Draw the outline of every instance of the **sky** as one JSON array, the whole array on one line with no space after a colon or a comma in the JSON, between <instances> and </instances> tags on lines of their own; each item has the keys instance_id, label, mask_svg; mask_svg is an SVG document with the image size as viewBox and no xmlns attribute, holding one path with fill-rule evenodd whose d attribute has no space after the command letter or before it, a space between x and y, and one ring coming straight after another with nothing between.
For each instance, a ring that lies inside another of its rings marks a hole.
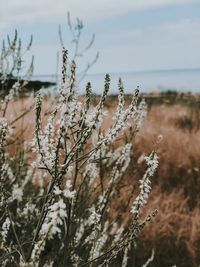
<instances>
[{"instance_id":1,"label":"sky","mask_svg":"<svg viewBox=\"0 0 200 267\"><path fill-rule=\"evenodd\" d=\"M90 69L90 73L109 73L139 71L177 69L200 68L200 0L83 0L0 0L0 42L8 35L13 36L16 28L24 46L27 44L31 34L33 34L33 43L31 51L25 58L25 61L28 65L29 57L33 54L35 58L34 69L35 74L54 74L56 71L56 64L57 52L61 53L62 48L59 41L58 32L58 25L61 25L65 47L70 51L69 55L73 54L74 48L72 40L72 36L67 25L67 12L70 12L72 23L78 18L82 20L84 25L80 42L80 48L84 48L90 40L93 33L95 34L95 41L91 49L87 51L82 58L77 59L78 71L83 70L87 63L93 60L97 52L99 52L99 58L95 65Z\"/></svg>"}]
</instances>

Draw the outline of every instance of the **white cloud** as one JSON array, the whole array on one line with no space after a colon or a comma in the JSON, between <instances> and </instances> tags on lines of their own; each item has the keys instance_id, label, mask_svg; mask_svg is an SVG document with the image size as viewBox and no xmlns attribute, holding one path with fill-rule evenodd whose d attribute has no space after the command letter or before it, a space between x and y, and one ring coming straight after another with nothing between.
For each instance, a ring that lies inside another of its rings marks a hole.
<instances>
[{"instance_id":1,"label":"white cloud","mask_svg":"<svg viewBox=\"0 0 200 267\"><path fill-rule=\"evenodd\" d=\"M40 20L48 22L49 21L61 21L61 19L66 18L67 11L70 11L74 16L78 16L85 21L88 20L100 20L109 17L113 16L122 15L134 11L146 9L150 8L163 7L168 5L189 4L195 3L198 0L116 0L91 0L55 0L0 0L0 29L10 26L17 23L31 23Z\"/></svg>"}]
</instances>

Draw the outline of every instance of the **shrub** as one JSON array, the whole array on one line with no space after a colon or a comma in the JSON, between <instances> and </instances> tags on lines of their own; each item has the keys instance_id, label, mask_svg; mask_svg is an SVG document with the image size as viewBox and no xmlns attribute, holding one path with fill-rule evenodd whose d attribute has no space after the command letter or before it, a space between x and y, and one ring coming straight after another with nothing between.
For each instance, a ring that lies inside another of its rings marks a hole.
<instances>
[{"instance_id":1,"label":"shrub","mask_svg":"<svg viewBox=\"0 0 200 267\"><path fill-rule=\"evenodd\" d=\"M6 111L8 104L12 101L13 93L2 102L2 115L0 119L0 185L1 189L0 206L0 217L1 237L0 242L1 266L127 266L129 261L129 251L133 249L137 238L144 226L157 214L156 210L146 217L141 217L141 208L147 203L151 185L151 177L157 168L158 160L155 149L145 159L148 168L140 181L140 191L129 212L129 204L132 199L132 189L122 205L123 209L114 212L115 203L119 198L122 191L121 185L132 155L132 146L131 141L138 131L145 115L145 101L138 102L138 88L134 93L130 105L125 109L124 93L122 82L119 78L119 88L118 105L112 125L107 129L102 128L102 124L106 118L104 107L110 84L110 76L106 74L103 93L97 105L92 107L91 100L91 83L86 84L86 94L82 99L78 95L76 81L76 65L73 60L70 65L70 76L67 75L67 51L63 48L63 57L62 76L58 99L49 116L46 123L43 122L42 109L42 95L39 91L36 97L35 108L35 138L30 142L26 142L20 152L13 155L8 148L14 139L15 131L6 118ZM131 215L127 223L124 219L127 213ZM118 138L124 137L125 133L127 138L122 138L120 145L117 144ZM12 48L10 43L7 51ZM4 51L4 60L7 55Z\"/></svg>"}]
</instances>

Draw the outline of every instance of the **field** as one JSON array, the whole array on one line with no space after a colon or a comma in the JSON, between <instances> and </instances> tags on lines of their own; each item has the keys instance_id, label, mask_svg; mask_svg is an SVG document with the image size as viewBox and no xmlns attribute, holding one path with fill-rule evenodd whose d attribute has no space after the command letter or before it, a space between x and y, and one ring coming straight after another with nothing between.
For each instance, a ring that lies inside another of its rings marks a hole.
<instances>
[{"instance_id":1,"label":"field","mask_svg":"<svg viewBox=\"0 0 200 267\"><path fill-rule=\"evenodd\" d=\"M34 56L28 60L33 38L24 47L16 29L13 38L8 37L2 43L0 61L0 266L5 267L200 267L200 95L169 90L158 93L141 94L138 86L131 94L127 95L121 78L118 79L118 95L109 95L116 77L105 74L104 80L97 90L102 86L100 95L95 95L92 86L94 77L98 81L100 73L89 78L89 69L94 67L93 72L104 72L104 67L117 70L116 62L120 63L119 70L152 70L137 72L122 72L128 79L137 74L137 81L125 86L129 90L140 78L145 90L155 90L162 87L190 89L194 92L198 89L198 69L178 69L161 71L168 67L198 66L192 61L197 60L195 49L183 53L180 42L186 47L188 43L181 38L177 43L173 43L176 30L178 39L187 32L192 34L187 40L191 41L196 33L191 29L197 23L179 18L188 24L171 22L168 28L166 19L161 24L154 23L155 15L151 26L143 10L148 32L143 25L138 32L136 27L131 27L127 35L122 24L114 23L117 31L109 34L108 20L98 27L106 26L106 39L101 35L98 47L106 48L102 54L104 58L102 67L94 69L100 53L95 53L92 60L88 53L96 39L93 33L88 43L82 34L83 22L78 18L73 22L67 12L67 23L71 37L72 52L66 49L64 32L59 24L58 32L62 52L56 56L56 75L47 75L48 79L56 79L55 83L36 81L33 74L52 73L50 61L55 47L55 40L51 43L50 34L46 40L41 28L35 51L42 48L39 59L34 65ZM139 49L141 56L138 65L136 57L129 51L127 44L137 53L135 47ZM137 40L133 40L135 45L123 38L130 36L132 28ZM189 56L192 51L195 55L190 62L184 56ZM150 2L151 14L158 9ZM82 81L87 77L90 81L82 86ZM44 90L51 85L55 85L53 90ZM156 37L162 32L162 42ZM120 22L129 22L121 16ZM110 36L114 45L108 45ZM89 63L84 68L82 60ZM151 45L156 54L150 53ZM156 49L156 44L160 43L162 47ZM124 16L132 10L126 12L123 5ZM141 39L143 32L147 41ZM123 53L117 48L122 45ZM90 61L82 59L86 55ZM37 13L33 7L34 18ZM130 16L134 18L138 21L138 16ZM125 42L127 46L123 46L121 40ZM117 50L117 57L112 56ZM156 30L153 35L153 24ZM100 21L96 19L94 26ZM79 90L86 93L80 95ZM170 64L170 54L173 60ZM170 31L172 37L167 36ZM170 46L174 52L170 53Z\"/></svg>"},{"instance_id":2,"label":"field","mask_svg":"<svg viewBox=\"0 0 200 267\"><path fill-rule=\"evenodd\" d=\"M144 260L149 258L153 249L155 254L153 261L149 266L159 267L160 266L166 267L175 265L180 267L193 266L199 266L200 260L200 201L199 197L200 191L200 119L200 107L199 96L175 94L168 93L164 95L146 95L144 96L148 105L148 112L140 130L132 140L133 148L133 152L131 156L131 161L121 185L122 188L120 196L111 209L112 217L127 205L126 210L131 208L131 200L128 205L126 195L131 191L135 197L138 193L138 182L144 174L144 155L148 155L155 146L159 159L159 166L152 179L152 190L148 202L148 206L144 207L143 214L147 213L158 208L158 214L155 219L151 222L143 229L134 251L129 250L130 262L128 266L142 266ZM15 100L9 104L6 114L6 116L14 127L15 135L15 140L9 140L10 144L8 149L12 155L18 155L20 161L21 153L23 152L25 143L32 139L34 134L34 128L35 114L33 107L34 99L31 97ZM106 130L112 122L113 111L116 109L116 97L110 96L105 103L107 114L106 120L103 125L103 129ZM43 101L43 125L51 110L54 100L50 97L46 97ZM123 220L125 224L130 220L130 216L126 215ZM163 136L162 141L157 144L156 141L159 135ZM31 162L33 155L29 151L28 161ZM96 103L100 97L93 96L93 102ZM130 96L126 96L127 102L130 102ZM125 136L120 136L118 142L121 143L120 139ZM117 266L117 260L116 260L113 266ZM13 120L18 117L17 121ZM24 113L24 116L19 116Z\"/></svg>"}]
</instances>

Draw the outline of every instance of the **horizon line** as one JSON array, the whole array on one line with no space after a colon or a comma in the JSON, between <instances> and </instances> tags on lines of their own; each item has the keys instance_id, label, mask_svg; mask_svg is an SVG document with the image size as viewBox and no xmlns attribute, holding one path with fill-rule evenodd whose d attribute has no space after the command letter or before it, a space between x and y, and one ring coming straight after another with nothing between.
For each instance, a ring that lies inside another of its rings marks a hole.
<instances>
[{"instance_id":1,"label":"horizon line","mask_svg":"<svg viewBox=\"0 0 200 267\"><path fill-rule=\"evenodd\" d=\"M200 67L195 67L197 68L183 68L161 69L143 70L138 70L130 71L132 70L127 71L123 71L109 72L103 72L89 73L85 75L106 75L104 74L109 73L111 75L116 74L120 74L135 73L137 74L142 73L146 73L163 72L169 72L188 71L196 71L200 70ZM61 76L54 73L55 74L33 74L33 77L36 76L40 77L45 76L52 77L59 76ZM79 75L78 73L77 75Z\"/></svg>"}]
</instances>

